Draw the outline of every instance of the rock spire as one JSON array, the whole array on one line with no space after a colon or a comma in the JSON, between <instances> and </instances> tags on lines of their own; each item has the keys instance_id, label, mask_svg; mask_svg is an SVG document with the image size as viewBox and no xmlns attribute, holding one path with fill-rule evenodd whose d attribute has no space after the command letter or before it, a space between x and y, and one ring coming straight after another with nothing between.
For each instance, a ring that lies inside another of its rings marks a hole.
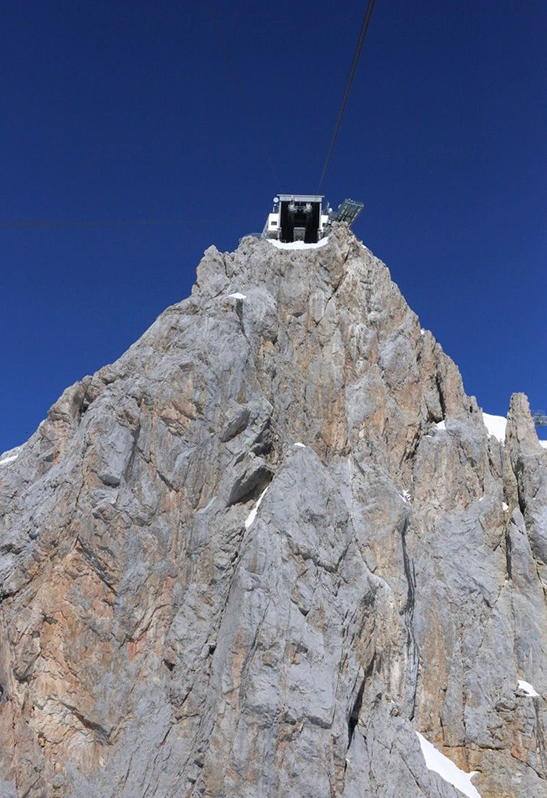
<instances>
[{"instance_id":1,"label":"rock spire","mask_svg":"<svg viewBox=\"0 0 547 798\"><path fill-rule=\"evenodd\" d=\"M512 397L505 444L488 435L478 403L466 394L457 368L407 305L385 266L343 226L337 226L324 247L288 251L248 236L232 254L206 250L191 297L169 308L119 360L67 389L27 444L0 462L0 797L5 798L455 798L476 793L483 798L545 798L547 794L546 708L547 682L547 454L538 444L525 396Z\"/></svg>"}]
</instances>

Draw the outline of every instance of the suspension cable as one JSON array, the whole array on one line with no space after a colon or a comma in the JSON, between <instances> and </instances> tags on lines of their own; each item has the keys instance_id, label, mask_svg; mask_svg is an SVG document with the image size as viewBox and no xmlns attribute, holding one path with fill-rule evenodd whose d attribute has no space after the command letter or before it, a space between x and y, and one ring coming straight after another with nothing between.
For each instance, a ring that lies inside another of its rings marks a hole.
<instances>
[{"instance_id":1,"label":"suspension cable","mask_svg":"<svg viewBox=\"0 0 547 798\"><path fill-rule=\"evenodd\" d=\"M244 217L238 218L233 218L226 217L217 219L213 218L193 219L139 220L112 220L102 219L80 220L0 220L0 228L28 228L67 227L129 227L175 225L189 225L240 221Z\"/></svg>"},{"instance_id":2,"label":"suspension cable","mask_svg":"<svg viewBox=\"0 0 547 798\"><path fill-rule=\"evenodd\" d=\"M212 24L215 30L228 65L232 73L232 77L239 93L242 103L245 107L254 129L255 137L260 144L266 162L275 181L276 185L280 186L278 175L272 160L253 106L237 68L226 38L218 21L212 2L209 0L205 0L205 4Z\"/></svg>"},{"instance_id":3,"label":"suspension cable","mask_svg":"<svg viewBox=\"0 0 547 798\"><path fill-rule=\"evenodd\" d=\"M375 0L369 0L365 13L352 63L334 129L327 155L323 168L317 191L319 193L325 177L333 151L340 127L355 74L363 45L373 11Z\"/></svg>"}]
</instances>

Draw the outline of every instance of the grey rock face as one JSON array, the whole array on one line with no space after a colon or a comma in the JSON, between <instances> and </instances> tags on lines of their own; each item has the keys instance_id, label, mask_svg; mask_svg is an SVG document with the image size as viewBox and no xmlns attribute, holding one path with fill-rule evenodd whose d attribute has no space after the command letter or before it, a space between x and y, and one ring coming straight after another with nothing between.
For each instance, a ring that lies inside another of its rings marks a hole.
<instances>
[{"instance_id":1,"label":"grey rock face","mask_svg":"<svg viewBox=\"0 0 547 798\"><path fill-rule=\"evenodd\" d=\"M21 798L335 798L460 798L462 794L426 766L415 731L419 731L464 771L479 771L473 781L482 798L547 797L546 709L547 457L537 442L525 396L512 397L505 446L488 435L476 400L465 395L458 370L408 307L384 265L341 226L323 248L283 251L264 241L246 237L234 254L206 250L191 297L167 309L122 359L67 389L27 444L0 466L0 795ZM540 696L531 698L517 685L520 679L531 683Z\"/></svg>"}]
</instances>

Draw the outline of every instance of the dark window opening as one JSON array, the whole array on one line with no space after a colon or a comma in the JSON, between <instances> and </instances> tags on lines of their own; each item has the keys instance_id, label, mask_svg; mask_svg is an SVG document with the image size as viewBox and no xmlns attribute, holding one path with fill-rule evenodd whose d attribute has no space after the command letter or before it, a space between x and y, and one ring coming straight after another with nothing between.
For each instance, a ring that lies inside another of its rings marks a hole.
<instances>
[{"instance_id":1,"label":"dark window opening","mask_svg":"<svg viewBox=\"0 0 547 798\"><path fill-rule=\"evenodd\" d=\"M302 240L306 243L317 243L319 232L321 206L320 202L293 201L281 201L280 216L281 234L280 241L288 243L293 242L296 240Z\"/></svg>"}]
</instances>

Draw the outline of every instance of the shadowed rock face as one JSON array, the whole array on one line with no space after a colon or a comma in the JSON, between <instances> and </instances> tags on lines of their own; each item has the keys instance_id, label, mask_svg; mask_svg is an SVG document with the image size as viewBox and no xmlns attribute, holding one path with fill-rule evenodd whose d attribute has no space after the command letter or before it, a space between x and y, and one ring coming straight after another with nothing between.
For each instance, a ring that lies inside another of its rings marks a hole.
<instances>
[{"instance_id":1,"label":"shadowed rock face","mask_svg":"<svg viewBox=\"0 0 547 798\"><path fill-rule=\"evenodd\" d=\"M408 307L385 266L341 226L322 249L279 251L265 241L245 238L235 253L205 252L191 298L168 308L122 359L67 389L18 456L0 464L0 797L33 798L457 798L462 794L425 766L415 729L466 771L479 771L473 782L483 798L541 798L547 795L546 711L547 649L547 456L538 444L525 396L512 397L505 447L489 436L474 398L466 397L457 368ZM530 697L517 687L521 678L533 685L540 697Z\"/></svg>"}]
</instances>

